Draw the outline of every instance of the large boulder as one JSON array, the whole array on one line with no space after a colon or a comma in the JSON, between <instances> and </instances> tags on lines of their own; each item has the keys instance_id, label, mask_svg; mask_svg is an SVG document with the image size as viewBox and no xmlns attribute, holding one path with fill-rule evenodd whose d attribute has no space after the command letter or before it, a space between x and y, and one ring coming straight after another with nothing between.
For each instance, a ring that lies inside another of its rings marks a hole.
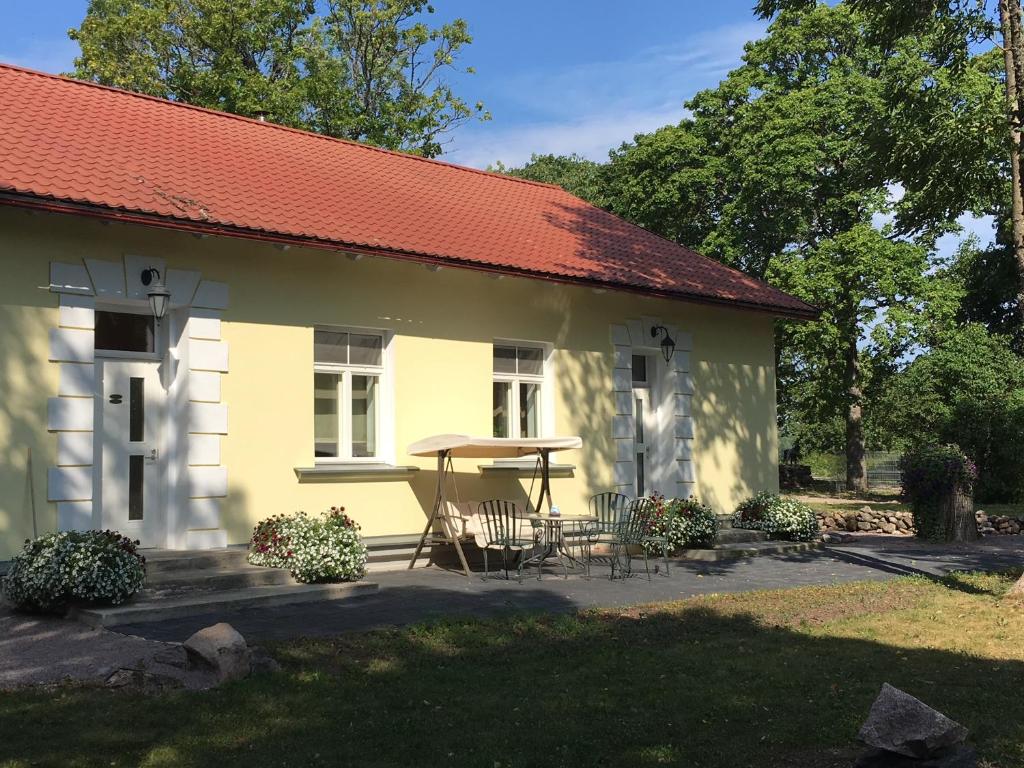
<instances>
[{"instance_id":1,"label":"large boulder","mask_svg":"<svg viewBox=\"0 0 1024 768\"><path fill-rule=\"evenodd\" d=\"M183 645L188 655L190 663L202 669L209 669L216 673L218 680L222 682L246 677L251 672L251 654L244 637L228 623L219 623L200 630L187 639Z\"/></svg>"},{"instance_id":2,"label":"large boulder","mask_svg":"<svg viewBox=\"0 0 1024 768\"><path fill-rule=\"evenodd\" d=\"M914 697L884 682L881 692L872 706L868 716L859 733L859 738L870 747L918 759L932 758L942 753L950 751L962 744L967 736L967 729Z\"/></svg>"}]
</instances>

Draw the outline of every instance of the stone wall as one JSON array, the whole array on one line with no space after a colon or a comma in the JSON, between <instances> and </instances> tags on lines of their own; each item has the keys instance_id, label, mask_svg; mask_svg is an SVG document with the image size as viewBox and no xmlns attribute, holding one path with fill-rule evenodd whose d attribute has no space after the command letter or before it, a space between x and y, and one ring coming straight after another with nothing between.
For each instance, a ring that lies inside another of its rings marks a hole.
<instances>
[{"instance_id":1,"label":"stone wall","mask_svg":"<svg viewBox=\"0 0 1024 768\"><path fill-rule=\"evenodd\" d=\"M884 510L874 510L868 505L857 511L835 509L827 512L816 511L819 529L823 531L842 531L866 533L868 532L913 535L913 520L910 511Z\"/></svg>"},{"instance_id":2,"label":"stone wall","mask_svg":"<svg viewBox=\"0 0 1024 768\"><path fill-rule=\"evenodd\" d=\"M1024 520L1018 518L1006 516L990 516L981 509L976 512L979 533L983 536L992 535L1019 535L1024 529Z\"/></svg>"},{"instance_id":3,"label":"stone wall","mask_svg":"<svg viewBox=\"0 0 1024 768\"><path fill-rule=\"evenodd\" d=\"M826 512L816 511L819 528L822 532L839 531L861 533L880 533L912 535L914 531L912 515L909 511L901 511L880 509L876 510L867 505L856 511L836 509ZM1024 519L1007 516L990 515L979 509L976 513L979 533L983 536L998 535L1019 535L1024 533Z\"/></svg>"}]
</instances>

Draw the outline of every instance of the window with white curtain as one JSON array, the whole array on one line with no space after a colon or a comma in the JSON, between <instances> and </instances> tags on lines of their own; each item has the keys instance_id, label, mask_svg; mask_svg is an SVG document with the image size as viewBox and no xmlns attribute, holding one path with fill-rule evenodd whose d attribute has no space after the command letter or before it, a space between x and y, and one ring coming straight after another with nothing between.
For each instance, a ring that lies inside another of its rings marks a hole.
<instances>
[{"instance_id":1,"label":"window with white curtain","mask_svg":"<svg viewBox=\"0 0 1024 768\"><path fill-rule=\"evenodd\" d=\"M521 438L542 436L542 388L544 380L544 349L539 345L531 345L495 343L493 355L493 436L498 437Z\"/></svg>"},{"instance_id":2,"label":"window with white curtain","mask_svg":"<svg viewBox=\"0 0 1024 768\"><path fill-rule=\"evenodd\" d=\"M314 335L314 456L321 461L352 461L371 460L380 458L381 380L384 370L384 333L375 331L315 329Z\"/></svg>"}]
</instances>

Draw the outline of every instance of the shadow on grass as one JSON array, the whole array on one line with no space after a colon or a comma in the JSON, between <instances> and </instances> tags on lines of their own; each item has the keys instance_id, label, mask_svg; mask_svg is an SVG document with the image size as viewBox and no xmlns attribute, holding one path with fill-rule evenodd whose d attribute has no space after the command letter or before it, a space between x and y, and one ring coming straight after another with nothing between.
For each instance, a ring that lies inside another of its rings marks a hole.
<instances>
[{"instance_id":1,"label":"shadow on grass","mask_svg":"<svg viewBox=\"0 0 1024 768\"><path fill-rule=\"evenodd\" d=\"M196 696L179 693L152 699L101 690L73 689L0 695L0 765L365 766L446 765L508 768L555 765L847 766L856 750L855 734L883 681L901 687L968 726L981 753L995 765L1019 765L1024 759L1024 698L1018 693L1024 662L981 658L959 652L891 645L869 639L822 635L767 623L723 605L699 601L668 612L645 614L633 611L455 620L404 629L285 643L274 648L285 669ZM410 599L436 600L429 589L410 588Z\"/></svg>"}]
</instances>

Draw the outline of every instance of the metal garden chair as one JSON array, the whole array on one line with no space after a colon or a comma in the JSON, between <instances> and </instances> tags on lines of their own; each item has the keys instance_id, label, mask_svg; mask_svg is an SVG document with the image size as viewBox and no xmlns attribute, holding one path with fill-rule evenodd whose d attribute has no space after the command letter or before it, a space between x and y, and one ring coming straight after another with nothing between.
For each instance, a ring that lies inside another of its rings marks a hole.
<instances>
[{"instance_id":1,"label":"metal garden chair","mask_svg":"<svg viewBox=\"0 0 1024 768\"><path fill-rule=\"evenodd\" d=\"M643 554L646 572L649 582L651 578L649 558L651 549L660 549L665 567L665 575L669 576L669 562L668 558L669 542L667 536L651 533L650 524L656 509L654 503L650 499L642 498L629 503L626 517L613 537L612 543L613 553L611 578L615 578L616 567L627 575L631 573L632 555L629 551L630 547L639 547ZM624 556L625 566L621 563Z\"/></svg>"},{"instance_id":2,"label":"metal garden chair","mask_svg":"<svg viewBox=\"0 0 1024 768\"><path fill-rule=\"evenodd\" d=\"M591 497L589 501L589 513L598 519L582 526L577 540L584 552L588 579L590 576L591 552L594 544L607 544L612 545L626 516L630 498L617 492L602 492Z\"/></svg>"},{"instance_id":3,"label":"metal garden chair","mask_svg":"<svg viewBox=\"0 0 1024 768\"><path fill-rule=\"evenodd\" d=\"M478 513L483 529L484 580L488 579L489 569L488 552L493 548L501 551L503 569L509 579L509 558L513 552L519 554L517 569L518 582L522 583L522 572L527 550L532 551L536 545L533 527L529 520L520 517L518 508L515 503L506 500L494 499L479 503Z\"/></svg>"}]
</instances>

